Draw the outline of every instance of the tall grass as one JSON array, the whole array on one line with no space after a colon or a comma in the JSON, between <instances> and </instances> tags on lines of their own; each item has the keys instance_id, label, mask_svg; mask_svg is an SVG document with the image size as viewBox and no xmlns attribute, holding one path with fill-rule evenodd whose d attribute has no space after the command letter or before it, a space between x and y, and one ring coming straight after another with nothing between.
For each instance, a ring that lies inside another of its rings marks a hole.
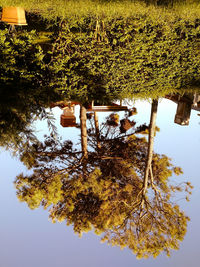
<instances>
[{"instance_id":1,"label":"tall grass","mask_svg":"<svg viewBox=\"0 0 200 267\"><path fill-rule=\"evenodd\" d=\"M32 12L36 12L40 14L45 18L50 19L54 19L57 17L61 17L65 18L74 16L79 17L91 16L104 17L104 18L109 17L122 17L139 16L149 15L157 19L162 19L166 20L177 16L183 18L187 19L192 20L196 18L200 18L200 3L193 0L187 0L184 2L177 2L171 7L151 5L147 5L144 1L135 0L108 1L96 0L0 0L0 7L9 6L19 6L24 7L27 11Z\"/></svg>"}]
</instances>

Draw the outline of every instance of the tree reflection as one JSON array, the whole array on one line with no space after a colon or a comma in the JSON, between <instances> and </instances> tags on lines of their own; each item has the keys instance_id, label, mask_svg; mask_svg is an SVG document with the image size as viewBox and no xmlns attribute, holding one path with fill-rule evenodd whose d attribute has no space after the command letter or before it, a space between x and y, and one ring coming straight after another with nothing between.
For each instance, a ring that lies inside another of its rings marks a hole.
<instances>
[{"instance_id":1,"label":"tree reflection","mask_svg":"<svg viewBox=\"0 0 200 267\"><path fill-rule=\"evenodd\" d=\"M187 229L187 223L189 219L180 208L172 199L175 192L182 191L189 195L192 187L189 182L180 185L176 185L170 182L170 177L174 174L178 175L182 173L181 168L174 166L166 155L160 155L154 152L150 161L150 165L147 164L148 153L149 149L145 134L151 131L145 125L132 127L129 134L121 133L116 114L112 114L100 126L96 115L90 118L90 126L87 131L88 137L88 147L87 152L74 147L71 141L56 140L51 137L46 137L45 141L34 144L21 154L21 160L34 172L30 175L20 174L15 181L18 199L27 203L32 210L41 206L45 209L49 209L49 215L53 222L60 221L66 221L67 225L72 224L76 233L81 234L93 230L98 234L103 234L102 240L117 246L130 248L139 258L159 255L163 250L168 256L171 249L178 249L179 243L183 239ZM150 166L148 172L146 167Z\"/></svg>"}]
</instances>

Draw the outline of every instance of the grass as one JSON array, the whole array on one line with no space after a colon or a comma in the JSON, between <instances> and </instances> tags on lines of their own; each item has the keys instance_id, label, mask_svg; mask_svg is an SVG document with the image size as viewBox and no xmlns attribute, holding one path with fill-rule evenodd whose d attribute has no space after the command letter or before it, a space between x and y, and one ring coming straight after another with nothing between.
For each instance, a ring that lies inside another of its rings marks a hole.
<instances>
[{"instance_id":1,"label":"grass","mask_svg":"<svg viewBox=\"0 0 200 267\"><path fill-rule=\"evenodd\" d=\"M84 0L0 0L0 7L9 6L19 6L24 7L27 11L32 12L36 12L40 14L45 18L50 19L54 19L57 17L61 17L66 18L74 16L79 17L88 16L105 17L118 17L143 16L148 14L156 19L160 19L169 20L174 17L178 17L189 20L193 20L200 17L200 3L192 0L186 0L186 3L182 3L176 4L172 8L160 7L153 5L148 6L143 2L139 1L127 0L116 1Z\"/></svg>"}]
</instances>

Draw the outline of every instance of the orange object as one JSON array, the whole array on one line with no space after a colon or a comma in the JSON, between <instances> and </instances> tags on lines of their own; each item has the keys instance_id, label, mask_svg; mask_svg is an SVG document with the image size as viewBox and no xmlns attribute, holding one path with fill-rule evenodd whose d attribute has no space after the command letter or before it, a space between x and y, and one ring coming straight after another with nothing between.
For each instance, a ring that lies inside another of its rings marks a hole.
<instances>
[{"instance_id":1,"label":"orange object","mask_svg":"<svg viewBox=\"0 0 200 267\"><path fill-rule=\"evenodd\" d=\"M60 120L60 122L61 126L66 127L75 127L76 125L76 119L77 118L73 117L70 118L63 115L61 115Z\"/></svg>"},{"instance_id":2,"label":"orange object","mask_svg":"<svg viewBox=\"0 0 200 267\"><path fill-rule=\"evenodd\" d=\"M2 10L2 14L1 21L5 22L12 25L27 25L25 14L25 10L23 8L19 7L4 7Z\"/></svg>"},{"instance_id":3,"label":"orange object","mask_svg":"<svg viewBox=\"0 0 200 267\"><path fill-rule=\"evenodd\" d=\"M63 109L63 113L60 118L60 124L64 127L75 127L76 125L76 118L74 114L74 109L73 107L69 108L70 107L66 107Z\"/></svg>"}]
</instances>

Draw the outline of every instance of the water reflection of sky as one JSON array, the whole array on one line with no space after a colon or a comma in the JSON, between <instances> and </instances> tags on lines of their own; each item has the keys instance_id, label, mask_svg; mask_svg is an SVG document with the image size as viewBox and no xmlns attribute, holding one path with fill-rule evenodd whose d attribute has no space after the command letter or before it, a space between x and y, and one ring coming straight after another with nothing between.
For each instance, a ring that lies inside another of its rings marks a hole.
<instances>
[{"instance_id":1,"label":"water reflection of sky","mask_svg":"<svg viewBox=\"0 0 200 267\"><path fill-rule=\"evenodd\" d=\"M143 267L160 266L164 267L171 266L181 267L198 266L198 259L200 232L199 233L200 218L199 214L200 192L200 185L198 177L200 140L199 129L200 131L200 117L198 117L196 111L192 111L190 122L190 126L180 126L173 123L176 110L176 105L168 100L162 100L159 105L157 123L161 130L157 135L155 142L155 150L172 158L174 163L182 167L184 171L184 175L176 179L190 180L195 187L190 202L179 202L191 219L185 239L181 245L180 250L172 253L172 257L160 256L156 259L140 260L136 260L135 256L127 249L121 251L116 247L112 247L99 243L99 237L91 233L83 235L81 239L73 233L72 227L66 227L64 223L60 224L59 223L53 224L47 220L49 214L41 209L32 211L23 203L19 203L15 195L15 190L12 183L16 175L25 170L22 164L2 150L0 157L1 166L0 183L0 209L1 213L0 242L0 267L62 267L66 266L73 267L104 267L139 266ZM138 123L149 122L150 106L148 102L137 102L138 114L135 118ZM59 114L62 112L57 109L56 116L58 118L57 123L59 128L66 139L71 136L75 136L76 128L63 128L59 127ZM45 129L45 123L39 123L36 129Z\"/></svg>"}]
</instances>

